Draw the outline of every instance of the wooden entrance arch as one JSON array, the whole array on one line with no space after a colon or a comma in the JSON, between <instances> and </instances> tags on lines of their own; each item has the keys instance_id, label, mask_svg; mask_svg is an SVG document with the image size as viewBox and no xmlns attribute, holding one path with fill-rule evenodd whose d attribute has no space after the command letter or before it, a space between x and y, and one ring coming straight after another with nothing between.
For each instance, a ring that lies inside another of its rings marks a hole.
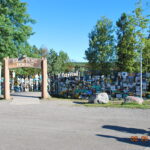
<instances>
[{"instance_id":1,"label":"wooden entrance arch","mask_svg":"<svg viewBox=\"0 0 150 150\"><path fill-rule=\"evenodd\" d=\"M4 97L6 100L10 100L11 99L10 95L10 91L9 76L9 69L16 68L26 67L33 68L41 68L42 70L42 93L41 97L44 99L48 98L47 85L47 59L45 58L39 59L41 58L32 58L28 57L16 58L11 58L7 57L5 58L4 59L4 79L5 77L4 84Z\"/></svg>"}]
</instances>

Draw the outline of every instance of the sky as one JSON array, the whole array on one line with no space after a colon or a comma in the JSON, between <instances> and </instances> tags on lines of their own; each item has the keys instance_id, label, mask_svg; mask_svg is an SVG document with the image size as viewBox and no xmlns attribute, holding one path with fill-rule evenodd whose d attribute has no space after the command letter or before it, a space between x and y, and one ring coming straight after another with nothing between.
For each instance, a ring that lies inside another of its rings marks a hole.
<instances>
[{"instance_id":1,"label":"sky","mask_svg":"<svg viewBox=\"0 0 150 150\"><path fill-rule=\"evenodd\" d=\"M49 49L53 48L54 50L58 52L61 50L65 51L69 56L71 60L79 62L85 62L86 60L84 59L85 55L85 51L88 47L89 42L88 35L96 24L96 23L102 16L106 16L108 18L113 21L114 25L123 12L130 13L134 10L136 0L21 0L28 3L27 8L27 13L29 13L31 17L36 20L36 24L32 25L33 31L35 34L31 36L29 40L28 40L31 45L35 45L39 48L41 47L45 47Z\"/></svg>"}]
</instances>

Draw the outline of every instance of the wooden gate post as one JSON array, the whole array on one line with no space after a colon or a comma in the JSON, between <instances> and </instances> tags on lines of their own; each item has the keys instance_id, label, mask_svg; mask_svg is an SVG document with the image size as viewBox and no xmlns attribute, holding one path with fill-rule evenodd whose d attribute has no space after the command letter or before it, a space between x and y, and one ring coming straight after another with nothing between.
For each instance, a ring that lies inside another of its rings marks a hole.
<instances>
[{"instance_id":1,"label":"wooden gate post","mask_svg":"<svg viewBox=\"0 0 150 150\"><path fill-rule=\"evenodd\" d=\"M12 99L10 97L10 89L9 76L9 70L8 63L9 57L5 57L7 58L4 58L4 75L5 79L4 80L4 99L8 100Z\"/></svg>"},{"instance_id":2,"label":"wooden gate post","mask_svg":"<svg viewBox=\"0 0 150 150\"><path fill-rule=\"evenodd\" d=\"M42 97L43 99L47 99L49 96L47 95L49 95L47 91L47 84L48 86L47 82L47 78L48 80L47 75L47 59L46 58L42 58Z\"/></svg>"}]
</instances>

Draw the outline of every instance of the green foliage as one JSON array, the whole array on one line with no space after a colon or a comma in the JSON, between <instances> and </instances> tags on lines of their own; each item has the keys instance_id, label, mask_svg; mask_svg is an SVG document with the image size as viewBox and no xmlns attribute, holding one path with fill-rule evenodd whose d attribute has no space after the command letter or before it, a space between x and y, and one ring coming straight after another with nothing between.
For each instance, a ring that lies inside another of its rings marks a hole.
<instances>
[{"instance_id":1,"label":"green foliage","mask_svg":"<svg viewBox=\"0 0 150 150\"><path fill-rule=\"evenodd\" d=\"M130 16L125 13L123 13L116 23L117 27L117 54L118 58L117 65L119 71L134 72L136 72L135 64L136 62L137 52L135 51L136 47L135 45L136 43L136 37L134 32L134 28L132 22L130 18Z\"/></svg>"},{"instance_id":2,"label":"green foliage","mask_svg":"<svg viewBox=\"0 0 150 150\"><path fill-rule=\"evenodd\" d=\"M39 50L39 56L42 57L47 57L48 55L48 49L44 47L41 47Z\"/></svg>"},{"instance_id":3,"label":"green foliage","mask_svg":"<svg viewBox=\"0 0 150 150\"><path fill-rule=\"evenodd\" d=\"M147 70L147 69L147 65L145 65L149 58L149 56L145 56L150 54L148 53L144 53L149 51L144 47L147 46L148 46L147 33L150 22L149 15L142 15L145 13L143 13L144 11L142 7L142 0L138 0L137 4L136 2L136 7L134 11L133 12L133 16L132 14L131 18L135 32L136 38L136 49L139 54L139 58L142 59L143 59L144 63L144 67L146 67L146 68L143 68L143 70ZM139 72L139 67L138 70Z\"/></svg>"},{"instance_id":4,"label":"green foliage","mask_svg":"<svg viewBox=\"0 0 150 150\"><path fill-rule=\"evenodd\" d=\"M26 24L30 23L34 23L34 20L30 19L30 17L26 12L26 3L20 2L20 0L1 0L0 5L0 60L1 62L3 58L7 56L12 57L18 57L18 55L25 52L28 46L27 41L28 38L33 34L32 32L32 28L28 25Z\"/></svg>"},{"instance_id":5,"label":"green foliage","mask_svg":"<svg viewBox=\"0 0 150 150\"><path fill-rule=\"evenodd\" d=\"M67 72L71 71L72 65L72 64L69 59L69 56L64 51L60 51L57 55L57 53L54 49L50 49L50 51L47 57L48 63L48 72L51 74L56 74L60 73Z\"/></svg>"},{"instance_id":6,"label":"green foliage","mask_svg":"<svg viewBox=\"0 0 150 150\"><path fill-rule=\"evenodd\" d=\"M139 72L140 70L140 58L142 51L143 53L143 70L145 71L147 70L148 72L149 64L148 66L149 60L149 53L148 46L149 48L148 40L146 40L146 38L149 21L148 15L143 16L143 11L144 11L142 7L142 1L140 0L138 0L137 4L136 2L136 7L132 14L130 15L123 13L119 19L116 24L118 28L117 33L117 55L118 57L117 66L119 70L120 71L135 72Z\"/></svg>"},{"instance_id":7,"label":"green foliage","mask_svg":"<svg viewBox=\"0 0 150 150\"><path fill-rule=\"evenodd\" d=\"M150 72L150 38L146 39L145 40L145 45L144 43L145 46L143 50L143 72Z\"/></svg>"},{"instance_id":8,"label":"green foliage","mask_svg":"<svg viewBox=\"0 0 150 150\"><path fill-rule=\"evenodd\" d=\"M56 67L57 63L57 54L54 49L50 49L50 50L49 54L47 58L48 66L48 72L52 74L56 74L57 72L57 65Z\"/></svg>"},{"instance_id":9,"label":"green foliage","mask_svg":"<svg viewBox=\"0 0 150 150\"><path fill-rule=\"evenodd\" d=\"M30 50L30 53L27 55L34 58L41 58L41 53L39 49L34 45L33 45Z\"/></svg>"},{"instance_id":10,"label":"green foliage","mask_svg":"<svg viewBox=\"0 0 150 150\"><path fill-rule=\"evenodd\" d=\"M112 21L111 21L105 17L102 17L97 23L93 30L89 35L89 47L85 52L86 58L89 62L90 67L91 65L92 70L95 69L94 71L98 69L99 70L101 70L104 75L110 71L110 61L111 63L114 58L113 58L115 54L114 43L114 39L113 30L114 32Z\"/></svg>"},{"instance_id":11,"label":"green foliage","mask_svg":"<svg viewBox=\"0 0 150 150\"><path fill-rule=\"evenodd\" d=\"M59 64L58 69L59 67L58 72L65 72L67 68L67 64L69 63L69 58L67 54L68 53L66 53L62 51L60 51L57 58L57 64Z\"/></svg>"}]
</instances>

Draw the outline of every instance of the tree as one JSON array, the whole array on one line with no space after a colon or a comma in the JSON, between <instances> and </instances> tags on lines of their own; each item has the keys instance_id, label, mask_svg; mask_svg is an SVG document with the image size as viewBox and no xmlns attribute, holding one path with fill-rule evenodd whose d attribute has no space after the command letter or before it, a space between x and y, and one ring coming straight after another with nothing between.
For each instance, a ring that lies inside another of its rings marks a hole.
<instances>
[{"instance_id":1,"label":"tree","mask_svg":"<svg viewBox=\"0 0 150 150\"><path fill-rule=\"evenodd\" d=\"M123 13L116 23L117 27L117 58L118 56L117 65L118 71L135 72L135 66L137 54L135 50L136 39L133 26L132 23L131 19L130 21L130 16L125 13Z\"/></svg>"},{"instance_id":2,"label":"tree","mask_svg":"<svg viewBox=\"0 0 150 150\"><path fill-rule=\"evenodd\" d=\"M48 55L48 49L46 47L42 46L39 50L39 55L42 57L47 57Z\"/></svg>"},{"instance_id":3,"label":"tree","mask_svg":"<svg viewBox=\"0 0 150 150\"><path fill-rule=\"evenodd\" d=\"M55 74L67 72L71 71L72 67L72 62L71 64L68 54L63 51L61 51L57 54L54 49L50 49L49 55L47 56L48 64L48 72L52 74Z\"/></svg>"},{"instance_id":4,"label":"tree","mask_svg":"<svg viewBox=\"0 0 150 150\"><path fill-rule=\"evenodd\" d=\"M41 58L41 54L39 49L34 45L31 47L30 54L29 56L35 58Z\"/></svg>"},{"instance_id":5,"label":"tree","mask_svg":"<svg viewBox=\"0 0 150 150\"><path fill-rule=\"evenodd\" d=\"M150 72L150 37L146 39L145 40L145 46L143 50L143 72Z\"/></svg>"},{"instance_id":6,"label":"tree","mask_svg":"<svg viewBox=\"0 0 150 150\"><path fill-rule=\"evenodd\" d=\"M149 20L147 16L143 16L142 1L140 0L138 0L137 4L136 2L136 7L132 14L130 15L123 13L120 18L116 23L117 27L118 27L117 34L117 55L118 57L117 66L119 70L120 71L135 72L139 72L140 68L139 61L141 60L139 59L145 46L146 32L148 26ZM143 58L147 58L145 55ZM144 55L147 53L143 53Z\"/></svg>"},{"instance_id":7,"label":"tree","mask_svg":"<svg viewBox=\"0 0 150 150\"><path fill-rule=\"evenodd\" d=\"M146 45L144 44L147 43L147 34L146 34L148 30L148 26L150 23L150 18L149 20L150 15L143 15L144 10L143 9L142 4L142 0L138 0L137 4L136 2L136 7L134 11L133 10L133 15L131 17L132 23L133 21L133 26L135 30L136 40L136 49L139 55L140 61L141 63L143 58L147 58L147 56L143 56L148 54L144 53L143 54ZM137 68L139 69L141 67ZM139 66L141 65L137 65Z\"/></svg>"},{"instance_id":8,"label":"tree","mask_svg":"<svg viewBox=\"0 0 150 150\"><path fill-rule=\"evenodd\" d=\"M32 29L28 24L28 23L32 23L36 22L34 20L30 18L29 14L26 13L27 8L26 7L26 3L20 2L20 0L1 0L0 3L0 61L5 57L7 56L12 57L18 57L20 53L25 53L26 49L28 45L27 43L27 39L33 34Z\"/></svg>"},{"instance_id":9,"label":"tree","mask_svg":"<svg viewBox=\"0 0 150 150\"><path fill-rule=\"evenodd\" d=\"M110 70L111 66L110 65L112 61L113 60L115 55L114 43L114 39L113 30L114 32L112 21L111 21L105 17L101 17L101 19L99 20L94 28L94 29L89 35L89 48L85 51L86 59L87 59L92 70L97 71L95 70L100 70L102 74L107 74Z\"/></svg>"},{"instance_id":10,"label":"tree","mask_svg":"<svg viewBox=\"0 0 150 150\"><path fill-rule=\"evenodd\" d=\"M70 62L68 54L63 51L60 51L57 59L57 63L61 65L59 65L60 69L59 67L59 72L61 72L62 73L67 71L68 70L69 72L68 68L69 70L68 66Z\"/></svg>"},{"instance_id":11,"label":"tree","mask_svg":"<svg viewBox=\"0 0 150 150\"><path fill-rule=\"evenodd\" d=\"M48 67L48 72L51 74L56 74L57 72L57 66L56 68L57 60L57 56L58 58L57 54L54 49L50 49L49 54L47 57Z\"/></svg>"}]
</instances>

